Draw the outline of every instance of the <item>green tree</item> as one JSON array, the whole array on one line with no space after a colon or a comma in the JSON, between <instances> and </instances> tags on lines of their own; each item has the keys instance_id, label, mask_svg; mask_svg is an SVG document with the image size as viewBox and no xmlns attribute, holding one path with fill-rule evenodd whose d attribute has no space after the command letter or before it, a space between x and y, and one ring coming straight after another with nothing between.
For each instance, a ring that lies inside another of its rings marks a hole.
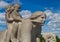
<instances>
[{"instance_id":1,"label":"green tree","mask_svg":"<svg viewBox=\"0 0 60 42\"><path fill-rule=\"evenodd\" d=\"M60 37L59 39L57 35L56 37L56 41L59 42L60 42Z\"/></svg>"}]
</instances>

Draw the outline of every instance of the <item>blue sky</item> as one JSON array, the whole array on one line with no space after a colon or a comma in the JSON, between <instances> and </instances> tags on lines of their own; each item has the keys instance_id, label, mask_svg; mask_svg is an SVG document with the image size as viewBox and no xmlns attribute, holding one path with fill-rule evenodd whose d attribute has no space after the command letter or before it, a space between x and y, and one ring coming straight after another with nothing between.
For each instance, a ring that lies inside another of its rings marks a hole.
<instances>
[{"instance_id":1,"label":"blue sky","mask_svg":"<svg viewBox=\"0 0 60 42\"><path fill-rule=\"evenodd\" d=\"M50 9L56 12L58 10L60 10L59 6L60 8L60 6L59 2L60 4L59 0L21 0L22 4L23 3L22 7L23 11L25 9L31 10L33 12L39 10L43 11L47 8L48 9Z\"/></svg>"},{"instance_id":2,"label":"blue sky","mask_svg":"<svg viewBox=\"0 0 60 42\"><path fill-rule=\"evenodd\" d=\"M0 31L7 29L6 28L5 14L5 10L6 6L10 4L13 5L14 3L18 3L21 4L21 12L20 10L21 15L25 18L29 18L27 17L32 16L30 15L36 11L40 11L44 12L47 16L45 24L42 28L42 32L44 33L45 32L50 32L54 33L60 37L60 0L15 0L17 1L11 0L1 0L0 3Z\"/></svg>"}]
</instances>

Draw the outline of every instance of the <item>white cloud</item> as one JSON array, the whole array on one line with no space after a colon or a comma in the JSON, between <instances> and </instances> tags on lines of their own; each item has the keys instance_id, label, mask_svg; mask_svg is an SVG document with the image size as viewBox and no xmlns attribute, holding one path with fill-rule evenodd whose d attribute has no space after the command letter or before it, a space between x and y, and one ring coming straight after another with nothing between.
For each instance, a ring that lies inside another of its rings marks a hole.
<instances>
[{"instance_id":1,"label":"white cloud","mask_svg":"<svg viewBox=\"0 0 60 42\"><path fill-rule=\"evenodd\" d=\"M60 25L60 13L55 13L50 10L45 10L44 12L47 16L47 20L50 20L47 24L49 27L54 28L60 27L59 23Z\"/></svg>"},{"instance_id":2,"label":"white cloud","mask_svg":"<svg viewBox=\"0 0 60 42\"><path fill-rule=\"evenodd\" d=\"M57 28L60 27L60 14L57 13L53 15L51 20L49 21L47 25L53 27L53 28Z\"/></svg>"},{"instance_id":3,"label":"white cloud","mask_svg":"<svg viewBox=\"0 0 60 42\"><path fill-rule=\"evenodd\" d=\"M60 22L60 13L55 13L52 19L56 22Z\"/></svg>"},{"instance_id":4,"label":"white cloud","mask_svg":"<svg viewBox=\"0 0 60 42\"><path fill-rule=\"evenodd\" d=\"M28 10L23 10L19 13L21 14L23 18L29 18L31 16L32 12Z\"/></svg>"},{"instance_id":5,"label":"white cloud","mask_svg":"<svg viewBox=\"0 0 60 42\"><path fill-rule=\"evenodd\" d=\"M46 13L47 16L49 16L53 14L52 12L53 11L47 10L43 12Z\"/></svg>"},{"instance_id":6,"label":"white cloud","mask_svg":"<svg viewBox=\"0 0 60 42\"><path fill-rule=\"evenodd\" d=\"M4 8L8 5L10 5L8 3L4 1L0 1L0 8Z\"/></svg>"},{"instance_id":7,"label":"white cloud","mask_svg":"<svg viewBox=\"0 0 60 42\"><path fill-rule=\"evenodd\" d=\"M0 25L1 27L6 26L6 21L0 21Z\"/></svg>"},{"instance_id":8,"label":"white cloud","mask_svg":"<svg viewBox=\"0 0 60 42\"><path fill-rule=\"evenodd\" d=\"M5 13L0 13L0 19L5 19Z\"/></svg>"},{"instance_id":9,"label":"white cloud","mask_svg":"<svg viewBox=\"0 0 60 42\"><path fill-rule=\"evenodd\" d=\"M54 33L58 35L60 34L60 13L56 12L58 13L56 13L50 10L45 10L44 13L46 13L47 17L47 19L48 23L44 25L48 25L46 26L44 26L48 29L46 29L48 33L49 31ZM51 28L51 30L49 29L48 28ZM43 32L44 32L44 31L43 30Z\"/></svg>"},{"instance_id":10,"label":"white cloud","mask_svg":"<svg viewBox=\"0 0 60 42\"><path fill-rule=\"evenodd\" d=\"M44 12L47 16L47 20L48 18L51 19L52 18L53 12L50 10L45 10Z\"/></svg>"},{"instance_id":11,"label":"white cloud","mask_svg":"<svg viewBox=\"0 0 60 42\"><path fill-rule=\"evenodd\" d=\"M5 25L6 24L5 17L5 13L0 13L0 25Z\"/></svg>"}]
</instances>

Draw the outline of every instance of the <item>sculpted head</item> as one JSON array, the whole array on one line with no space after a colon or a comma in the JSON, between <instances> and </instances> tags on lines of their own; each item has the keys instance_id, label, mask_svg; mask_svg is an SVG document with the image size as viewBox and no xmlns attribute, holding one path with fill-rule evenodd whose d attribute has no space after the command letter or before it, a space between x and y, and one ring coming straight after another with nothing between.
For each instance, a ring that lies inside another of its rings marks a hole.
<instances>
[{"instance_id":1,"label":"sculpted head","mask_svg":"<svg viewBox=\"0 0 60 42\"><path fill-rule=\"evenodd\" d=\"M7 9L12 7L10 6L12 5L9 5L8 4Z\"/></svg>"},{"instance_id":2,"label":"sculpted head","mask_svg":"<svg viewBox=\"0 0 60 42\"><path fill-rule=\"evenodd\" d=\"M20 5L19 4L15 4L14 7L14 8L17 12L20 8Z\"/></svg>"},{"instance_id":3,"label":"sculpted head","mask_svg":"<svg viewBox=\"0 0 60 42\"><path fill-rule=\"evenodd\" d=\"M43 13L39 11L38 11L34 13L33 14L31 17L32 20L34 20L34 22L37 22L41 24L42 26L45 22L46 18L46 14Z\"/></svg>"},{"instance_id":4,"label":"sculpted head","mask_svg":"<svg viewBox=\"0 0 60 42\"><path fill-rule=\"evenodd\" d=\"M8 5L6 8L6 12L9 12L11 9L11 5Z\"/></svg>"}]
</instances>

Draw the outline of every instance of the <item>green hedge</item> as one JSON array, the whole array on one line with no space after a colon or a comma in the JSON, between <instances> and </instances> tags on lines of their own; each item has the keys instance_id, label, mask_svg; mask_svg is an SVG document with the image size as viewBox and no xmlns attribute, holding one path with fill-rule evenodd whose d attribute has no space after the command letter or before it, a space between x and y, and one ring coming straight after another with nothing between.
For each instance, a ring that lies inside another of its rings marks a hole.
<instances>
[{"instance_id":1,"label":"green hedge","mask_svg":"<svg viewBox=\"0 0 60 42\"><path fill-rule=\"evenodd\" d=\"M60 42L60 37L59 39L57 35L56 38L57 42Z\"/></svg>"}]
</instances>

